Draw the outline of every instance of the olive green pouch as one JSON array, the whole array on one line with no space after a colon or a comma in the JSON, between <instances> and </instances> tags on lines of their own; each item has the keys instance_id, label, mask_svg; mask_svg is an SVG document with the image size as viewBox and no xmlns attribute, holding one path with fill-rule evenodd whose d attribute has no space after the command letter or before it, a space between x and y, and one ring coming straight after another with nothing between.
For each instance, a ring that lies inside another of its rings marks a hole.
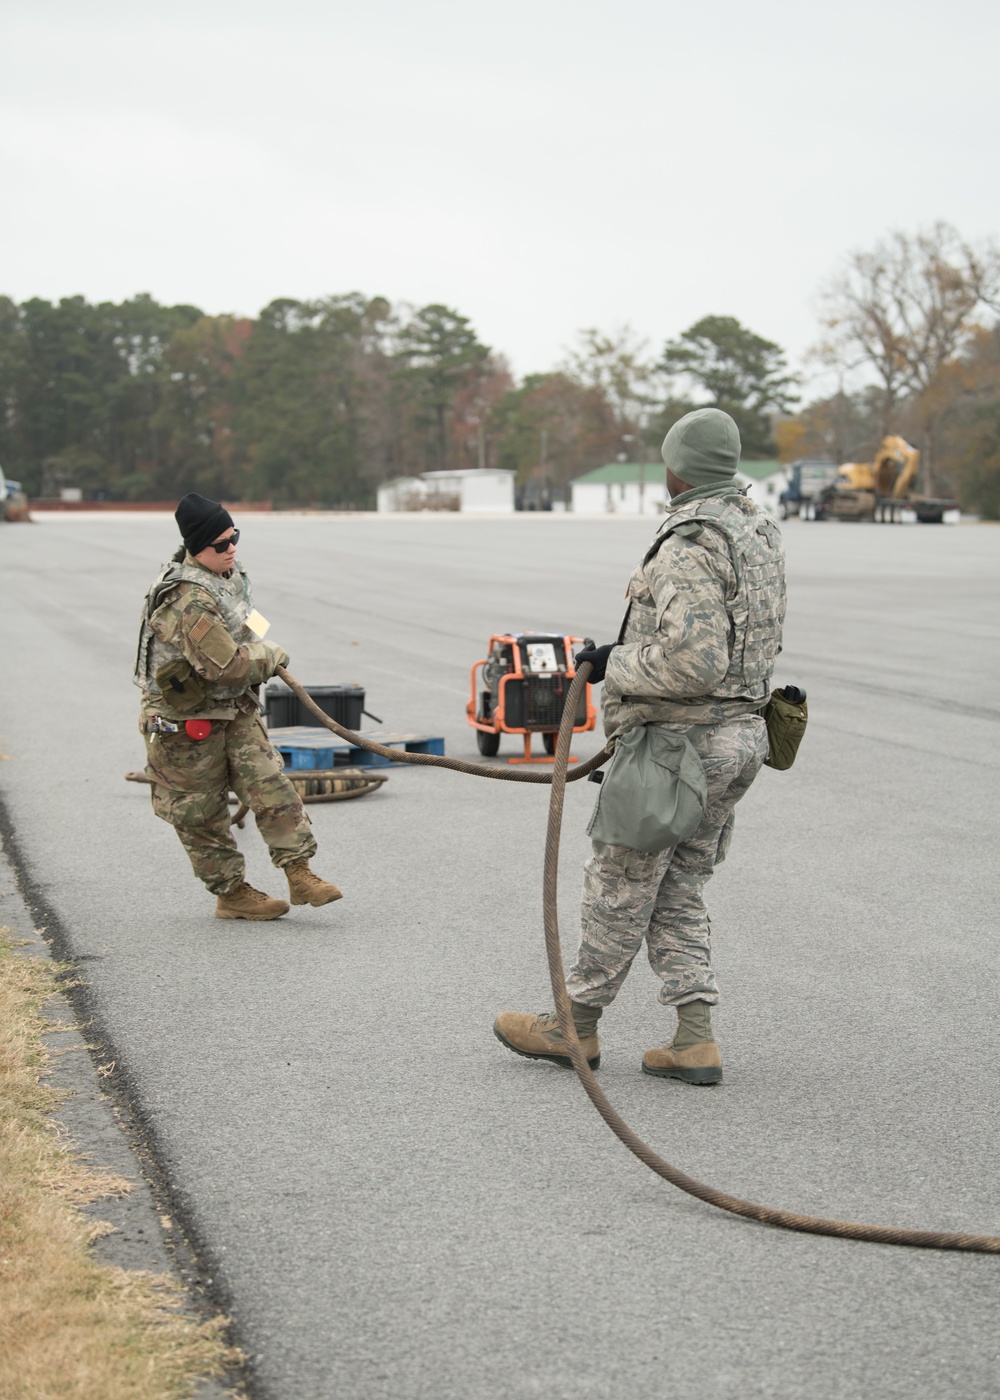
<instances>
[{"instance_id":1,"label":"olive green pouch","mask_svg":"<svg viewBox=\"0 0 1000 1400\"><path fill-rule=\"evenodd\" d=\"M781 772L792 766L807 726L808 714L805 692L796 687L788 686L780 690L774 690L762 710L768 732L769 752L765 764Z\"/></svg>"},{"instance_id":2,"label":"olive green pouch","mask_svg":"<svg viewBox=\"0 0 1000 1400\"><path fill-rule=\"evenodd\" d=\"M173 712L186 713L203 706L211 693L211 687L207 681L196 673L187 661L182 658L177 658L160 667L155 676L156 685L162 694L166 703Z\"/></svg>"},{"instance_id":3,"label":"olive green pouch","mask_svg":"<svg viewBox=\"0 0 1000 1400\"><path fill-rule=\"evenodd\" d=\"M690 836L700 824L707 804L707 786L702 762L687 735L650 724L630 729L616 739L613 756L599 790L598 798L587 831L595 841L646 852L664 851Z\"/></svg>"}]
</instances>

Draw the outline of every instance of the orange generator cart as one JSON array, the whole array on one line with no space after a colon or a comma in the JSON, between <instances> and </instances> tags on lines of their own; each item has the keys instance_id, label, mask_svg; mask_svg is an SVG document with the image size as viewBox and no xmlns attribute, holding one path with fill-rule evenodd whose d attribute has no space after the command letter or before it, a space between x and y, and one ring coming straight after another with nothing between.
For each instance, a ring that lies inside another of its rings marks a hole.
<instances>
[{"instance_id":1,"label":"orange generator cart","mask_svg":"<svg viewBox=\"0 0 1000 1400\"><path fill-rule=\"evenodd\" d=\"M498 753L503 732L524 735L524 755L508 759L509 763L551 762L570 682L575 674L573 651L594 646L590 639L551 633L526 633L515 635L495 635L490 638L488 657L474 663L471 672L471 698L466 707L468 722L475 728L479 751L490 758ZM584 687L574 722L574 733L593 730L597 721L589 684ZM532 734L541 734L546 756L531 757Z\"/></svg>"}]
</instances>

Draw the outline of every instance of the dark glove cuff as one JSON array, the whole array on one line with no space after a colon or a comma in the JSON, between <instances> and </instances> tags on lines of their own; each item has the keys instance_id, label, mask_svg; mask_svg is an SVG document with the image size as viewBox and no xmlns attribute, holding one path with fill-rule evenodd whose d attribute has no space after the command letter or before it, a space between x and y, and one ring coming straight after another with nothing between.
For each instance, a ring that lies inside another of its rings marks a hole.
<instances>
[{"instance_id":1,"label":"dark glove cuff","mask_svg":"<svg viewBox=\"0 0 1000 1400\"><path fill-rule=\"evenodd\" d=\"M590 662L592 669L588 682L597 684L604 679L610 654L619 643L615 642L591 649L585 649L575 655L575 663L578 667L584 662Z\"/></svg>"}]
</instances>

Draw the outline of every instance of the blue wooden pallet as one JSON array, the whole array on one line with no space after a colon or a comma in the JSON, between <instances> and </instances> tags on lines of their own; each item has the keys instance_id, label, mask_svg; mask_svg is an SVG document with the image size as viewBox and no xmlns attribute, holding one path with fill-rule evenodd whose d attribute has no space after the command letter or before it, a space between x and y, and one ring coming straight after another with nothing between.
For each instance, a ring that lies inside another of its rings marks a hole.
<instances>
[{"instance_id":1,"label":"blue wooden pallet","mask_svg":"<svg viewBox=\"0 0 1000 1400\"><path fill-rule=\"evenodd\" d=\"M295 726L268 730L269 738L274 748L281 754L285 767L290 770L328 769L344 765L372 767L400 766L384 756L375 754L352 744L322 727ZM445 750L443 737L361 731L365 737L390 748L397 748L406 752L444 755Z\"/></svg>"}]
</instances>

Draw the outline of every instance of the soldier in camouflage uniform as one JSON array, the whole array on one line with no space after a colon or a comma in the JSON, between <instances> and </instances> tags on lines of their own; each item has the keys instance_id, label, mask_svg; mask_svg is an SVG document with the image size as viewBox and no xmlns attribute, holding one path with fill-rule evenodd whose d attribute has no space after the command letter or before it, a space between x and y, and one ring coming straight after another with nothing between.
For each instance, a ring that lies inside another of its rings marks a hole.
<instances>
[{"instance_id":1,"label":"soldier in camouflage uniform","mask_svg":"<svg viewBox=\"0 0 1000 1400\"><path fill-rule=\"evenodd\" d=\"M678 1028L670 1044L646 1051L641 1068L650 1074L704 1085L722 1080L722 1060L711 1026L710 1008L719 998L711 962L709 920L701 893L730 846L736 805L756 777L769 751L761 709L769 695L772 669L779 650L786 603L783 546L776 524L738 489L735 479L740 447L736 422L718 409L701 409L680 419L662 444L671 501L665 520L628 586L629 607L618 642L578 654L593 665L592 681L604 680L602 719L609 740L638 725L653 724L688 735L701 760L707 783L707 806L695 834L666 850L650 852L596 842L585 868L580 946L567 980L574 1023L592 1068L600 1062L597 1020L616 995L644 941L651 967L661 980L660 1002L678 1010ZM569 1063L555 1014L503 1012L494 1026L497 1037L521 1055Z\"/></svg>"},{"instance_id":2,"label":"soldier in camouflage uniform","mask_svg":"<svg viewBox=\"0 0 1000 1400\"><path fill-rule=\"evenodd\" d=\"M289 660L285 651L260 639L247 623L255 621L249 579L236 558L237 531L228 510L192 492L182 500L175 514L185 543L150 588L144 605L134 680L142 691L140 726L146 744L154 813L174 827L197 875L216 896L217 919L272 920L288 912L289 904L256 890L245 881L245 863L232 834L228 800L230 789L252 809L274 864L285 871L292 903L320 906L342 897L339 888L313 874L308 863L317 850L309 819L261 723L255 689Z\"/></svg>"}]
</instances>

